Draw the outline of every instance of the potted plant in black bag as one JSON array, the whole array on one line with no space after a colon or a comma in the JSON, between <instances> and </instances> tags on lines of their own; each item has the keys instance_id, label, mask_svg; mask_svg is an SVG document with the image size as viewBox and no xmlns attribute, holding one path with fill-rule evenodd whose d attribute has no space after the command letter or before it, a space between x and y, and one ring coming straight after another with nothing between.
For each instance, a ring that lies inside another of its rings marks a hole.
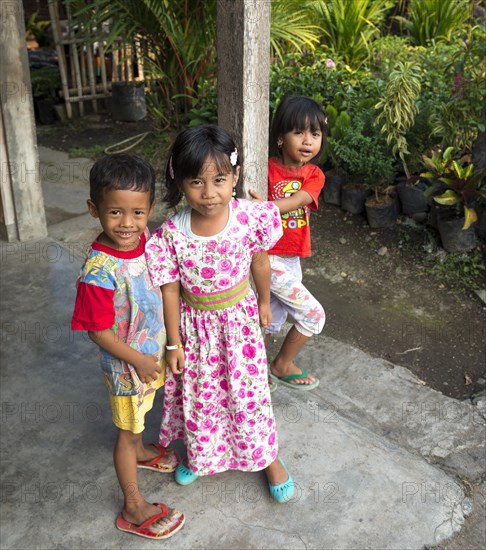
<instances>
[{"instance_id":1,"label":"potted plant in black bag","mask_svg":"<svg viewBox=\"0 0 486 550\"><path fill-rule=\"evenodd\" d=\"M61 81L60 74L57 68L46 66L41 68L31 70L31 80L32 92L34 103L34 111L37 119L43 124L51 124L56 121L54 107L58 98L57 94L61 88Z\"/></svg>"},{"instance_id":2,"label":"potted plant in black bag","mask_svg":"<svg viewBox=\"0 0 486 550\"><path fill-rule=\"evenodd\" d=\"M421 176L432 179L436 184L433 199L438 206L436 210L437 216L437 227L439 231L443 248L448 252L463 252L471 250L476 246L476 239L474 225L478 218L477 211L479 204L486 202L486 170L476 170L473 164L464 159L453 159L454 147L448 147L444 151L438 150L432 152L430 156L424 155L423 160L424 165L428 171L421 174Z\"/></svg>"},{"instance_id":3,"label":"potted plant in black bag","mask_svg":"<svg viewBox=\"0 0 486 550\"><path fill-rule=\"evenodd\" d=\"M339 206L341 203L341 190L344 183L346 182L348 175L344 169L340 160L336 152L336 144L340 142L351 125L351 119L349 115L346 111L339 112L333 105L328 105L326 109L328 117L328 133L327 142L323 158L324 164L328 160L333 167L329 170L325 170L326 181L323 191L324 201L328 204L333 204Z\"/></svg>"},{"instance_id":4,"label":"potted plant in black bag","mask_svg":"<svg viewBox=\"0 0 486 550\"><path fill-rule=\"evenodd\" d=\"M340 140L336 142L335 147L336 154L339 158L348 174L348 182L342 187L341 200L341 208L349 213L357 214L367 211L366 202L371 199L369 203L370 214L367 221L374 227L381 227L394 224L398 213L390 185L393 181L396 173L394 159L382 137L375 131L373 126L366 123L367 113L363 112L361 116L354 116L352 126L347 129ZM389 211L389 217L383 215L383 211Z\"/></svg>"}]
</instances>

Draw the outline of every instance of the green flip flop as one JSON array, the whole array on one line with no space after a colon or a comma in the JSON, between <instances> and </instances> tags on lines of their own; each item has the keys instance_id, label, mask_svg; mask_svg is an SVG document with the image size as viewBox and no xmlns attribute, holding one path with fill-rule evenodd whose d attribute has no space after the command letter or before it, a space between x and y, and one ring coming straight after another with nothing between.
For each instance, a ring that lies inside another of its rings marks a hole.
<instances>
[{"instance_id":1,"label":"green flip flop","mask_svg":"<svg viewBox=\"0 0 486 550\"><path fill-rule=\"evenodd\" d=\"M316 379L314 383L310 384L292 384L290 381L303 378L308 378L308 373L305 369L301 369L301 373L293 374L281 377L279 377L269 372L269 377L273 382L277 384L281 384L292 389L299 391L308 391L314 389L319 386L319 379Z\"/></svg>"}]
</instances>

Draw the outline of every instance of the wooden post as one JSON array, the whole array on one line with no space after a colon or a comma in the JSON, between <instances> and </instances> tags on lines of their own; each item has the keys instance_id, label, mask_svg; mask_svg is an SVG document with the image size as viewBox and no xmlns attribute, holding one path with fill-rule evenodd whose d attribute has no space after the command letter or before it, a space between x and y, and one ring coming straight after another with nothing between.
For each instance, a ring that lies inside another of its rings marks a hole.
<instances>
[{"instance_id":1,"label":"wooden post","mask_svg":"<svg viewBox=\"0 0 486 550\"><path fill-rule=\"evenodd\" d=\"M9 168L8 157L5 142L4 129L1 108L0 110L0 235L9 242L18 240L18 236L16 224L15 207L12 190L10 169Z\"/></svg>"},{"instance_id":2,"label":"wooden post","mask_svg":"<svg viewBox=\"0 0 486 550\"><path fill-rule=\"evenodd\" d=\"M44 238L47 234L43 197L40 178L29 68L25 37L24 13L21 1L0 2L0 106L2 114L5 142L1 162L1 187L7 187L4 197L10 195L14 210L17 235L10 231L7 236L10 240L17 238L22 241ZM2 200L3 209L7 206ZM2 158L6 152L6 159ZM8 219L12 219L11 212Z\"/></svg>"},{"instance_id":3,"label":"wooden post","mask_svg":"<svg viewBox=\"0 0 486 550\"><path fill-rule=\"evenodd\" d=\"M240 159L242 163L242 175L239 186L239 195L248 198L248 189L253 188L266 198L267 194L268 130L269 122L269 80L270 58L270 22L271 0L217 0L217 48L218 70L218 124L233 134L240 147Z\"/></svg>"},{"instance_id":4,"label":"wooden post","mask_svg":"<svg viewBox=\"0 0 486 550\"><path fill-rule=\"evenodd\" d=\"M72 119L72 108L71 103L67 100L69 97L69 85L64 48L61 42L61 33L57 0L49 0L48 4L51 24L51 26L58 56L58 62L62 85L63 96L66 100L65 106L66 108L66 114L68 119Z\"/></svg>"}]
</instances>

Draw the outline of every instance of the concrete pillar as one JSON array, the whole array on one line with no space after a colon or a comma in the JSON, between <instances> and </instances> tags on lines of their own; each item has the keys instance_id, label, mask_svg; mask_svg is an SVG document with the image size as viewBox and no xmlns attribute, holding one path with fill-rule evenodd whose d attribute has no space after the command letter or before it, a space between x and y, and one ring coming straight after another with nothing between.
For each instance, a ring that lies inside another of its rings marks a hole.
<instances>
[{"instance_id":1,"label":"concrete pillar","mask_svg":"<svg viewBox=\"0 0 486 550\"><path fill-rule=\"evenodd\" d=\"M250 187L267 197L268 130L269 122L269 80L270 58L270 20L271 4L270 0L217 0L217 52L218 74L218 124L231 132L240 145L240 157L242 168L238 195L248 197L247 192Z\"/></svg>"},{"instance_id":2,"label":"concrete pillar","mask_svg":"<svg viewBox=\"0 0 486 550\"><path fill-rule=\"evenodd\" d=\"M0 184L2 191L3 222L9 240L25 241L42 238L47 235L47 231L40 177L30 77L25 37L24 13L21 0L1 0L0 6L0 102L2 127L0 131L0 136L5 140L0 150ZM15 224L16 232L12 229Z\"/></svg>"}]
</instances>

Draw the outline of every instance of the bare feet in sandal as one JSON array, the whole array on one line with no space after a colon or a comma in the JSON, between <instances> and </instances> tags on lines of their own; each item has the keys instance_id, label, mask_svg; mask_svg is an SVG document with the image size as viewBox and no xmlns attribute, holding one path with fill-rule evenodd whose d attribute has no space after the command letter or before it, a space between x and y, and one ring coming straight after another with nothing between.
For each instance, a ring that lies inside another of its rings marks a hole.
<instances>
[{"instance_id":1,"label":"bare feet in sandal","mask_svg":"<svg viewBox=\"0 0 486 550\"><path fill-rule=\"evenodd\" d=\"M319 380L305 370L295 365L294 360L298 353L309 339L309 337L302 334L293 326L287 334L279 352L270 364L270 372L269 376L273 382L289 387L293 389L302 391L314 389L319 385Z\"/></svg>"},{"instance_id":2,"label":"bare feet in sandal","mask_svg":"<svg viewBox=\"0 0 486 550\"><path fill-rule=\"evenodd\" d=\"M270 379L276 384L278 383L290 388L303 391L313 389L319 386L319 381L305 370L298 367L292 362L286 369L281 367L279 370L274 362L270 367Z\"/></svg>"},{"instance_id":3,"label":"bare feet in sandal","mask_svg":"<svg viewBox=\"0 0 486 550\"><path fill-rule=\"evenodd\" d=\"M277 388L277 383L272 380L269 375L268 382L270 393L273 393Z\"/></svg>"},{"instance_id":4,"label":"bare feet in sandal","mask_svg":"<svg viewBox=\"0 0 486 550\"><path fill-rule=\"evenodd\" d=\"M165 448L161 445L153 443L143 447L139 451L139 456L137 462L137 468L148 469L165 473L174 472L180 461L179 456L169 447Z\"/></svg>"},{"instance_id":5,"label":"bare feet in sandal","mask_svg":"<svg viewBox=\"0 0 486 550\"><path fill-rule=\"evenodd\" d=\"M125 519L123 513L120 513L116 521L116 526L119 530L147 538L165 539L170 537L180 530L184 524L185 518L183 513L168 507L164 503L150 504L153 514L148 516L145 520L138 523L134 523Z\"/></svg>"}]
</instances>

